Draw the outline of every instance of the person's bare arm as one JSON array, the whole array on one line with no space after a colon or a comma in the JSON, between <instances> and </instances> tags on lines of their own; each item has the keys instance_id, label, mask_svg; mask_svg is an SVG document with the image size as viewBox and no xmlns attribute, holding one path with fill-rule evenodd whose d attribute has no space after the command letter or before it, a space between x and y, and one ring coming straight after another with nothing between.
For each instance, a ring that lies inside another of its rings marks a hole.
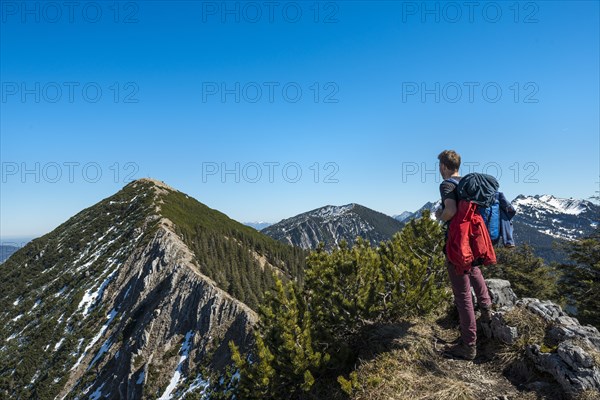
<instances>
[{"instance_id":1,"label":"person's bare arm","mask_svg":"<svg viewBox=\"0 0 600 400\"><path fill-rule=\"evenodd\" d=\"M447 199L443 202L445 207L443 211L440 216L441 221L448 221L456 214L457 210L457 205L455 200L453 199Z\"/></svg>"}]
</instances>

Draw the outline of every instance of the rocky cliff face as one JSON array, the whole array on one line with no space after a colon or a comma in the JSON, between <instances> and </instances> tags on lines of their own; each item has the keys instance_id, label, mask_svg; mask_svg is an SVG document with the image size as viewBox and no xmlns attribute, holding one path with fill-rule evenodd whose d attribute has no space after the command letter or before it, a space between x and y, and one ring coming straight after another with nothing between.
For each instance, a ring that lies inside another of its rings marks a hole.
<instances>
[{"instance_id":1,"label":"rocky cliff face","mask_svg":"<svg viewBox=\"0 0 600 400\"><path fill-rule=\"evenodd\" d=\"M49 234L28 244L0 266L0 312L5 323L0 332L0 398L112 398L119 399L180 397L189 386L196 387L204 383L201 367L217 370L229 362L228 340L232 340L245 348L251 341L250 329L257 317L252 309L228 293L206 274L206 265L199 260L198 249L192 250L182 238L181 228L163 214L171 201L167 195L177 192L160 182L144 179L130 184L117 194L78 214ZM263 261L255 275L270 274L277 268L269 263L268 243L254 248L241 239L235 242L241 254L247 255L249 268L259 264L251 260L262 257ZM203 211L203 217L221 220L217 227L228 223L223 215ZM230 226L232 235L238 227L236 223ZM220 259L224 266L229 259ZM217 254L211 260L218 262Z\"/></svg>"},{"instance_id":2,"label":"rocky cliff face","mask_svg":"<svg viewBox=\"0 0 600 400\"><path fill-rule=\"evenodd\" d=\"M172 395L186 376L188 381L202 378L195 369L199 361L204 360L221 367L228 362L227 341L232 339L243 344L248 342L250 325L258 319L252 310L223 291L209 278L200 273L191 253L176 235L170 230L165 220L148 244L132 253L119 269L103 295L105 302L110 310L106 315L106 320L89 343L82 343L85 348L69 373L69 378L60 395L83 393L96 393L122 399L140 398L144 394ZM88 377L90 370L94 378Z\"/></svg>"}]
</instances>

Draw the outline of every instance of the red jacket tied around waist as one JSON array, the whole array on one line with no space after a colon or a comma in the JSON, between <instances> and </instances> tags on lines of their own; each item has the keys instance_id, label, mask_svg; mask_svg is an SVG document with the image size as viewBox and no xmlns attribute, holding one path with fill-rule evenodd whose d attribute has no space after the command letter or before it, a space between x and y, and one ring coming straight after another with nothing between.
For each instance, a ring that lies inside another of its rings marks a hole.
<instances>
[{"instance_id":1,"label":"red jacket tied around waist","mask_svg":"<svg viewBox=\"0 0 600 400\"><path fill-rule=\"evenodd\" d=\"M477 204L463 200L458 201L458 210L450 222L446 247L446 254L450 263L454 265L458 273L465 273L469 271L473 265L488 265L496 263L496 258L495 251L484 221L481 216L477 211Z\"/></svg>"}]
</instances>

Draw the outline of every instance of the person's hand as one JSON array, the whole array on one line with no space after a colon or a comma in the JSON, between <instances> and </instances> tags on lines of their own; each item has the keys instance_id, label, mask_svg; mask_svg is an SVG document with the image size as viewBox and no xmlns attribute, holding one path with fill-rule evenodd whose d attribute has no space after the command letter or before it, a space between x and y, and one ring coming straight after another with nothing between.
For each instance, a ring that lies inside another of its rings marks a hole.
<instances>
[{"instance_id":1,"label":"person's hand","mask_svg":"<svg viewBox=\"0 0 600 400\"><path fill-rule=\"evenodd\" d=\"M441 219L442 212L442 208L441 207L437 209L436 208L435 215L436 219L439 220Z\"/></svg>"}]
</instances>

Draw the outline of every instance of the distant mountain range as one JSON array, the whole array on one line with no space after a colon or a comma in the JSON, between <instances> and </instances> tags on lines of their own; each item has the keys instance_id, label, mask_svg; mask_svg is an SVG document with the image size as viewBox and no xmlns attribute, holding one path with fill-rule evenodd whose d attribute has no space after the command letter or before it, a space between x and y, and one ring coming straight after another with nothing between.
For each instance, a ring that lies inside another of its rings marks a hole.
<instances>
[{"instance_id":1,"label":"distant mountain range","mask_svg":"<svg viewBox=\"0 0 600 400\"><path fill-rule=\"evenodd\" d=\"M600 220L600 206L586 200L569 199L559 198L549 195L544 195L528 196L520 195L512 201L513 206L517 209L517 216L514 217L520 224L529 226L542 233L555 238L570 240L578 238L589 234L597 227Z\"/></svg>"},{"instance_id":2,"label":"distant mountain range","mask_svg":"<svg viewBox=\"0 0 600 400\"><path fill-rule=\"evenodd\" d=\"M538 255L548 261L566 262L566 256L560 248L561 243L589 235L596 229L600 220L600 206L588 200L558 198L551 195L544 195L528 196L520 195L511 202L517 208L517 213L513 220L516 241L530 243Z\"/></svg>"},{"instance_id":3,"label":"distant mountain range","mask_svg":"<svg viewBox=\"0 0 600 400\"><path fill-rule=\"evenodd\" d=\"M403 222L413 216L413 212L405 211L400 214L396 215L392 215L392 219L393 218L401 222Z\"/></svg>"},{"instance_id":4,"label":"distant mountain range","mask_svg":"<svg viewBox=\"0 0 600 400\"><path fill-rule=\"evenodd\" d=\"M374 245L381 241L390 239L392 235L403 227L403 223L389 216L355 203L342 206L335 206L329 205L288 218L261 230L261 232L282 242L305 249L313 249L317 247L319 242L323 242L326 249L336 248L343 239L350 244L354 243L356 237L360 236Z\"/></svg>"},{"instance_id":5,"label":"distant mountain range","mask_svg":"<svg viewBox=\"0 0 600 400\"><path fill-rule=\"evenodd\" d=\"M0 245L0 264L3 262L19 249L19 247L11 245Z\"/></svg>"},{"instance_id":6,"label":"distant mountain range","mask_svg":"<svg viewBox=\"0 0 600 400\"><path fill-rule=\"evenodd\" d=\"M412 219L420 218L424 210L427 210L431 212L431 219L435 219L434 212L435 214L435 210L441 206L441 202L439 199L438 201L430 202L425 203L423 206L416 211L412 212L408 211L405 211L398 215L395 215L394 218L401 222L406 222Z\"/></svg>"},{"instance_id":7,"label":"distant mountain range","mask_svg":"<svg viewBox=\"0 0 600 400\"><path fill-rule=\"evenodd\" d=\"M251 227L259 231L267 227L272 225L274 223L260 221L258 222L243 222L243 224Z\"/></svg>"},{"instance_id":8,"label":"distant mountain range","mask_svg":"<svg viewBox=\"0 0 600 400\"><path fill-rule=\"evenodd\" d=\"M426 203L416 211L405 211L392 217L356 204L350 204L343 206L326 206L287 218L260 231L280 241L305 249L313 249L322 241L327 249L333 249L342 239L352 244L357 236L361 236L373 244L388 239L412 219L420 217L424 210L429 210L433 219L435 210L441 206L441 200ZM520 195L511 202L517 210L513 223L517 243L530 243L537 255L548 261L562 262L566 260L565 254L560 250L560 243L588 235L595 229L600 219L600 207L588 200L567 199L559 198L549 195L540 195L530 196Z\"/></svg>"}]
</instances>

